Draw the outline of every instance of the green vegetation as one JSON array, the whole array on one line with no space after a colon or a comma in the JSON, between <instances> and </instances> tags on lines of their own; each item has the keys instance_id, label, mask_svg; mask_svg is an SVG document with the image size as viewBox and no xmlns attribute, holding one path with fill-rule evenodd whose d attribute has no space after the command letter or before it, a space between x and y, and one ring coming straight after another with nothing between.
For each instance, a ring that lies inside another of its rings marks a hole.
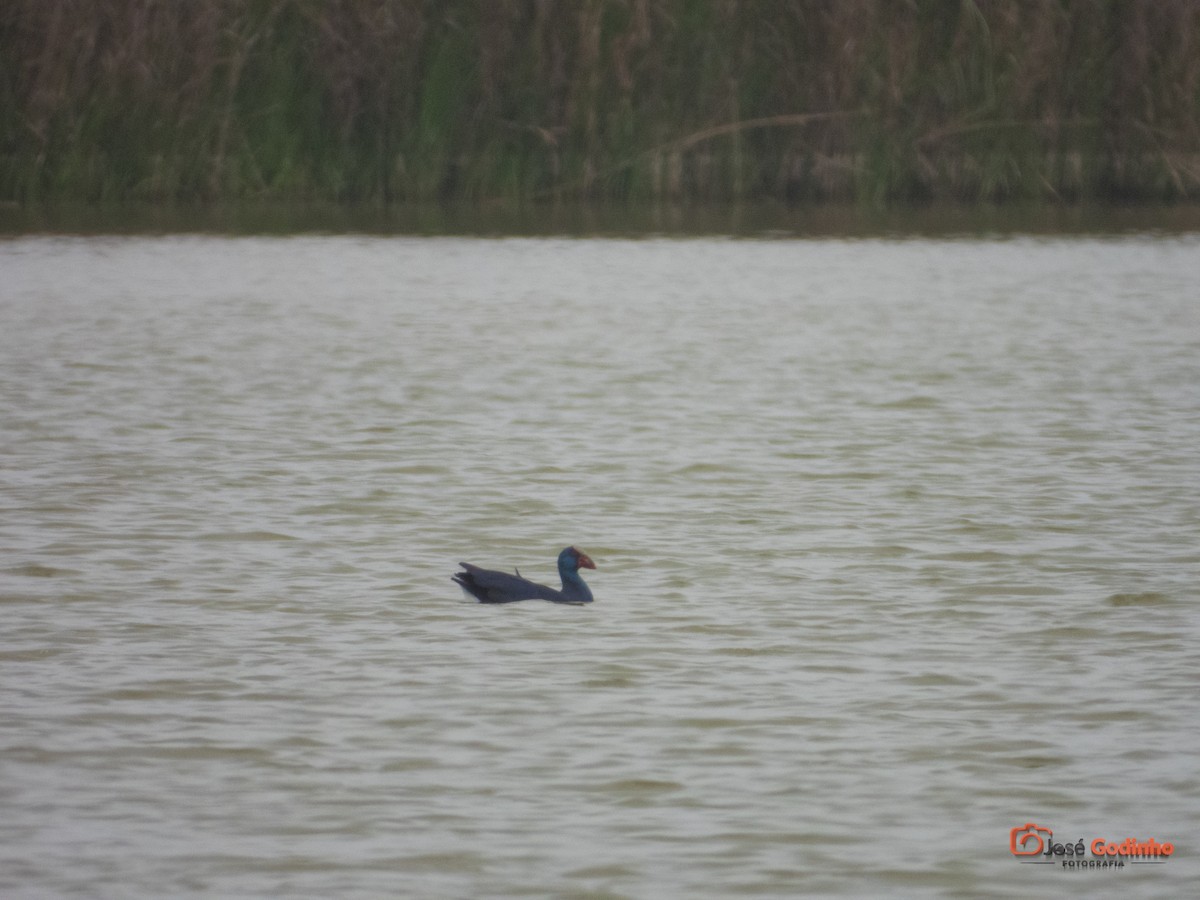
<instances>
[{"instance_id":1,"label":"green vegetation","mask_svg":"<svg viewBox=\"0 0 1200 900\"><path fill-rule=\"evenodd\" d=\"M705 199L780 198L795 202L1150 201L1200 200L1200 4L1192 0L759 0L186 0L6 0L0 7L0 201L243 200L390 202L437 199Z\"/></svg>"}]
</instances>

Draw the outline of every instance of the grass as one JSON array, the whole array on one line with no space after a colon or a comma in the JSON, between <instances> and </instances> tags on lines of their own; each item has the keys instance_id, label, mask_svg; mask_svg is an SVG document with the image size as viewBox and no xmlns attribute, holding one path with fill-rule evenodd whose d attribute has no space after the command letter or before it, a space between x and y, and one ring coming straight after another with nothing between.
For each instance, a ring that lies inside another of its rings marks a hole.
<instances>
[{"instance_id":1,"label":"grass","mask_svg":"<svg viewBox=\"0 0 1200 900\"><path fill-rule=\"evenodd\" d=\"M875 205L935 201L1172 201L1200 199L1200 5L1188 0L909 0L901 3L807 0L578 0L574 2L374 0L193 0L181 4L146 0L9 0L0 7L0 200L24 203L83 200L220 201L253 199L390 203L436 199L627 199L851 201Z\"/></svg>"}]
</instances>

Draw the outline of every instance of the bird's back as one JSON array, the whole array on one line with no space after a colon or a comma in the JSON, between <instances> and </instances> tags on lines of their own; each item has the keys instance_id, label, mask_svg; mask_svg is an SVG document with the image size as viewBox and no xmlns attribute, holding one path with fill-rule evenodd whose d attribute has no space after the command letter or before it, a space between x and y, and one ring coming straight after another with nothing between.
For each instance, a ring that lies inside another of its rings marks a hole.
<instances>
[{"instance_id":1,"label":"bird's back","mask_svg":"<svg viewBox=\"0 0 1200 900\"><path fill-rule=\"evenodd\" d=\"M561 592L518 576L495 570L484 569L464 562L459 565L465 570L452 576L453 580L483 603L504 603L530 599L543 599L561 602L563 598Z\"/></svg>"}]
</instances>

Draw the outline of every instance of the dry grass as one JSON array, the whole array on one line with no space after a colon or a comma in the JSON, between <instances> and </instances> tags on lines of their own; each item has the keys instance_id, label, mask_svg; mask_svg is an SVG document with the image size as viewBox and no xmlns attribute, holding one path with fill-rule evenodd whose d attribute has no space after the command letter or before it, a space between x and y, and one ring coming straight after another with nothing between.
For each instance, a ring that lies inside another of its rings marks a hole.
<instances>
[{"instance_id":1,"label":"dry grass","mask_svg":"<svg viewBox=\"0 0 1200 900\"><path fill-rule=\"evenodd\" d=\"M1192 0L914 0L898 3L767 0L752 5L725 0L450 0L441 4L404 0L9 0L0 6L0 199L222 199L248 197L377 201L433 198L628 197L850 199L878 203L935 200L1196 199L1200 194L1200 5Z\"/></svg>"}]
</instances>

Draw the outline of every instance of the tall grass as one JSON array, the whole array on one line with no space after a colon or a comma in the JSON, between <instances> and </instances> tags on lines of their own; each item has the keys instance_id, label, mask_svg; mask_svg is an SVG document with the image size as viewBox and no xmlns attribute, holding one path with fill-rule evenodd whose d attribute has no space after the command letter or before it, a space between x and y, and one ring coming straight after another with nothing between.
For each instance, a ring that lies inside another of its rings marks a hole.
<instances>
[{"instance_id":1,"label":"tall grass","mask_svg":"<svg viewBox=\"0 0 1200 900\"><path fill-rule=\"evenodd\" d=\"M839 0L485 0L6 0L0 7L0 198L8 201L266 198L389 202L433 198L784 198L795 201L1168 200L1200 198L1200 4L1190 0Z\"/></svg>"}]
</instances>

